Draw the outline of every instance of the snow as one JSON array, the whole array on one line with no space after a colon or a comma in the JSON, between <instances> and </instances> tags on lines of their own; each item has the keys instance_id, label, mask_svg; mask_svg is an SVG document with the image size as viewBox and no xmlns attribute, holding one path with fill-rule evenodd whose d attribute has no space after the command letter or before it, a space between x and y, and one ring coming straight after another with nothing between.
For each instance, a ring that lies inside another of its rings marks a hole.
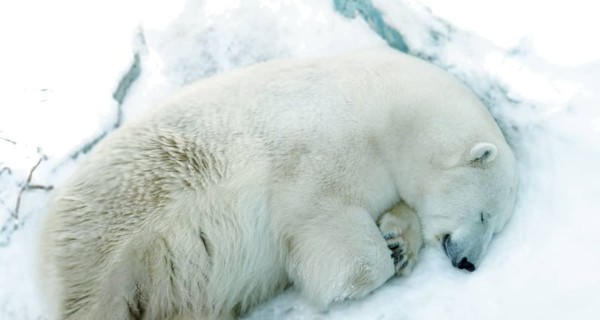
<instances>
[{"instance_id":1,"label":"snow","mask_svg":"<svg viewBox=\"0 0 600 320\"><path fill-rule=\"evenodd\" d=\"M117 1L91 2L25 0L0 3L0 37L4 46L0 62L0 213L0 319L44 319L46 312L38 291L35 267L37 233L50 192L30 186L60 187L89 149L118 123L125 123L188 82L274 58L325 56L394 41L392 29L401 35L410 52L441 66L468 84L486 103L501 126L518 157L521 180L518 209L504 232L497 236L480 268L471 275L452 268L443 253L426 247L411 277L394 279L363 300L343 303L322 314L309 305L292 289L257 307L246 319L593 319L600 315L600 249L600 214L600 168L600 44L594 40L600 25L593 2L582 0L563 2L520 1L360 0L305 0ZM120 103L112 97L121 82L125 99ZM339 12L341 3L360 10L356 12ZM140 74L133 72L138 56ZM14 211L21 193L19 213ZM40 166L30 172L41 158Z\"/></svg>"}]
</instances>

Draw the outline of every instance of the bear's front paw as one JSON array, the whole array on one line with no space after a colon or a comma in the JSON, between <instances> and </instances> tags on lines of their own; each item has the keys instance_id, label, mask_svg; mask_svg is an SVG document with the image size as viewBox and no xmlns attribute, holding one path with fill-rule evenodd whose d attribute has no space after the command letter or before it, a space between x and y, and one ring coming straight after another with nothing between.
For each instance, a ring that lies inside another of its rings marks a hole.
<instances>
[{"instance_id":1,"label":"bear's front paw","mask_svg":"<svg viewBox=\"0 0 600 320\"><path fill-rule=\"evenodd\" d=\"M384 238L386 241L389 249L392 251L391 256L393 260L395 266L395 270L397 275L408 275L414 266L416 262L416 255L412 254L408 248L405 241L398 233L391 232L384 234Z\"/></svg>"},{"instance_id":2,"label":"bear's front paw","mask_svg":"<svg viewBox=\"0 0 600 320\"><path fill-rule=\"evenodd\" d=\"M383 237L387 243L390 250L392 250L392 258L394 261L394 265L396 268L396 274L400 275L404 275L405 271L410 272L410 270L414 264L414 261L409 261L407 253L406 244L400 235L396 233L392 232L383 235Z\"/></svg>"},{"instance_id":3,"label":"bear's front paw","mask_svg":"<svg viewBox=\"0 0 600 320\"><path fill-rule=\"evenodd\" d=\"M418 255L423 243L420 224L414 211L408 207L403 202L382 216L379 221L379 228L391 252L391 257L395 265L396 275L405 276L411 272L417 261Z\"/></svg>"}]
</instances>

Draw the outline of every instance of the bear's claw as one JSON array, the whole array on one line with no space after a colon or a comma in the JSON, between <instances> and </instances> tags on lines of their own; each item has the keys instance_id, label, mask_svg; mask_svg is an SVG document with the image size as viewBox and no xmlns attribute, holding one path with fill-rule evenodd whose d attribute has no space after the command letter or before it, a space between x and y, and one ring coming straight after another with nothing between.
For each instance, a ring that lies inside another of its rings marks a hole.
<instances>
[{"instance_id":1,"label":"bear's claw","mask_svg":"<svg viewBox=\"0 0 600 320\"><path fill-rule=\"evenodd\" d=\"M403 274L402 271L408 266L409 262L406 254L405 256L406 246L403 240L393 233L388 233L383 238L387 240L388 248L392 251L391 256L393 260L395 266L396 274Z\"/></svg>"}]
</instances>

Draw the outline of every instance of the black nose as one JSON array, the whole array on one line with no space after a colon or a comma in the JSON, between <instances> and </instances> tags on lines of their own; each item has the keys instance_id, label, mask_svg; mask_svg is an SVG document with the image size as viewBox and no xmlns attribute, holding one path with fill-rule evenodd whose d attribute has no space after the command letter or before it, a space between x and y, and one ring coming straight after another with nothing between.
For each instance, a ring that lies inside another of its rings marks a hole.
<instances>
[{"instance_id":1,"label":"black nose","mask_svg":"<svg viewBox=\"0 0 600 320\"><path fill-rule=\"evenodd\" d=\"M476 271L474 270L476 269L475 267L472 263L468 261L466 257L463 257L457 266L460 269L464 269L470 272Z\"/></svg>"}]
</instances>

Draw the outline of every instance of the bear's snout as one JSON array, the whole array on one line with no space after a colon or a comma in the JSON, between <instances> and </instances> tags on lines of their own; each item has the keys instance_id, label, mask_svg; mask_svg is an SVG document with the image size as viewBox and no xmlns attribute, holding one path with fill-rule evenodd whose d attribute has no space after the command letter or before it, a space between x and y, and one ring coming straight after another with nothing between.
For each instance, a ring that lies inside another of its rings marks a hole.
<instances>
[{"instance_id":1,"label":"bear's snout","mask_svg":"<svg viewBox=\"0 0 600 320\"><path fill-rule=\"evenodd\" d=\"M446 254L450 259L453 266L459 269L463 269L472 272L476 270L476 268L474 264L468 260L467 256L462 256L458 254L457 245L453 242L452 242L450 234L446 234L443 238L442 243L443 248Z\"/></svg>"}]
</instances>

